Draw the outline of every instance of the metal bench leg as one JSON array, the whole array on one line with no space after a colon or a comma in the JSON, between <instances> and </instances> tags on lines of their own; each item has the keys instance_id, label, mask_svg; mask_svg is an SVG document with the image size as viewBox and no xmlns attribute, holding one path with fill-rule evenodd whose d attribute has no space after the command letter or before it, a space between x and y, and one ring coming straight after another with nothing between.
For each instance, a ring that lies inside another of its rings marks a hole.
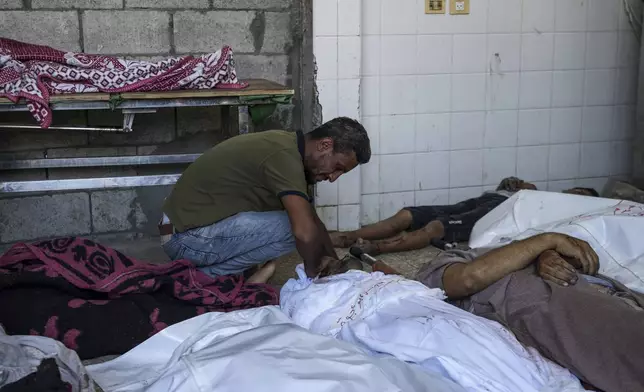
<instances>
[{"instance_id":1,"label":"metal bench leg","mask_svg":"<svg viewBox=\"0 0 644 392\"><path fill-rule=\"evenodd\" d=\"M222 123L224 131L231 136L252 132L252 125L250 119L249 111L247 106L222 106Z\"/></svg>"},{"instance_id":2,"label":"metal bench leg","mask_svg":"<svg viewBox=\"0 0 644 392\"><path fill-rule=\"evenodd\" d=\"M248 106L238 106L239 130L239 134L246 134L252 132L252 124L250 118L249 110Z\"/></svg>"}]
</instances>

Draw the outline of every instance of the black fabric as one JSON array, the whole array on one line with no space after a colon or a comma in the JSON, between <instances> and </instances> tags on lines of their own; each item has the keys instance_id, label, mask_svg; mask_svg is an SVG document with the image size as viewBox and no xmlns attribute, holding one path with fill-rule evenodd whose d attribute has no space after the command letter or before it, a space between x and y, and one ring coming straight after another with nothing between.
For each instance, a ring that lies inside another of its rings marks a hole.
<instances>
[{"instance_id":1,"label":"black fabric","mask_svg":"<svg viewBox=\"0 0 644 392\"><path fill-rule=\"evenodd\" d=\"M277 292L269 285L247 284L241 276L228 275L212 278L199 271L189 262L184 260L158 265L152 265L126 256L115 250L89 240L80 238L61 238L32 245L18 244L0 257L0 321L9 335L37 335L59 340L67 347L76 351L81 359L95 358L107 355L123 354L168 326L208 312L224 312L278 304Z\"/></svg>"},{"instance_id":2,"label":"black fabric","mask_svg":"<svg viewBox=\"0 0 644 392\"><path fill-rule=\"evenodd\" d=\"M301 131L296 131L297 141L298 150L301 156L303 161L304 161L305 157L305 140L304 133Z\"/></svg>"},{"instance_id":3,"label":"black fabric","mask_svg":"<svg viewBox=\"0 0 644 392\"><path fill-rule=\"evenodd\" d=\"M67 392L71 390L69 385L61 380L60 373L57 365L55 359L51 358L47 358L42 361L38 367L36 372L32 373L13 383L6 385L0 389L0 392Z\"/></svg>"},{"instance_id":4,"label":"black fabric","mask_svg":"<svg viewBox=\"0 0 644 392\"><path fill-rule=\"evenodd\" d=\"M437 220L442 222L445 228L445 233L444 240L448 242L460 242L469 240L472 230L476 222L507 199L507 197L494 193L486 193L479 197L469 199L453 205L408 207L404 208L412 214L412 223L408 230L413 231L421 229L431 222Z\"/></svg>"}]
</instances>

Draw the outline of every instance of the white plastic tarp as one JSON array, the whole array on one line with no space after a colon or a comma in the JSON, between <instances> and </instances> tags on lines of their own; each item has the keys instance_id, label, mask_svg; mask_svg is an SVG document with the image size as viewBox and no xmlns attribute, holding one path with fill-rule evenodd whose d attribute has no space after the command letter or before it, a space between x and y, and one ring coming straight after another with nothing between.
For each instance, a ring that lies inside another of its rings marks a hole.
<instances>
[{"instance_id":1,"label":"white plastic tarp","mask_svg":"<svg viewBox=\"0 0 644 392\"><path fill-rule=\"evenodd\" d=\"M514 240L524 239L545 232L554 232L566 234L587 241L598 254L600 262L599 272L622 283L631 289L640 292L644 292L644 205L634 202L549 192L521 191L510 198L477 222L470 238L469 246L473 248L495 248L505 245Z\"/></svg>"},{"instance_id":2,"label":"white plastic tarp","mask_svg":"<svg viewBox=\"0 0 644 392\"><path fill-rule=\"evenodd\" d=\"M293 324L278 307L265 307L227 313L208 313L166 328L119 358L109 362L87 367L89 373L105 392L276 392L371 392L375 391L392 392L429 391L446 392L463 392L462 388L440 376L426 371L416 365L405 363L390 356L371 355L353 345L313 333Z\"/></svg>"},{"instance_id":3,"label":"white plastic tarp","mask_svg":"<svg viewBox=\"0 0 644 392\"><path fill-rule=\"evenodd\" d=\"M350 271L344 274L316 280L307 279L302 266L297 267L299 279L290 279L281 290L281 308L295 323L312 331L352 343L373 353L385 353L405 361L419 364L429 372L442 374L469 391L529 392L534 391L583 391L579 381L567 370L541 357L536 350L524 348L513 335L499 324L476 316L444 302L444 293L438 289L430 289L418 282L377 272L369 274L361 271Z\"/></svg>"}]
</instances>

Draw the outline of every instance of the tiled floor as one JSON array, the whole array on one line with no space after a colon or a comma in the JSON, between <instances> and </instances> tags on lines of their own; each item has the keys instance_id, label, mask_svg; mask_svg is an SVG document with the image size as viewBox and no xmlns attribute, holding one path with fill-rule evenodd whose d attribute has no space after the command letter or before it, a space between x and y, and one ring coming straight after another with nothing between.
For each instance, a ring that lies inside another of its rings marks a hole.
<instances>
[{"instance_id":1,"label":"tiled floor","mask_svg":"<svg viewBox=\"0 0 644 392\"><path fill-rule=\"evenodd\" d=\"M142 260L154 263L164 263L169 261L161 247L158 238L146 238L132 241L112 242L106 242L103 244L112 247L120 251L129 256ZM435 248L429 247L422 250L395 254L384 255L379 258L408 278L412 278L417 271L423 264L437 255L439 251ZM294 277L294 271L297 264L301 263L301 257L295 252L291 254L283 257L279 261L276 273L270 282L275 285L282 286L289 278ZM341 257L346 254L346 250L338 250L338 255ZM368 270L367 265L364 270Z\"/></svg>"}]
</instances>

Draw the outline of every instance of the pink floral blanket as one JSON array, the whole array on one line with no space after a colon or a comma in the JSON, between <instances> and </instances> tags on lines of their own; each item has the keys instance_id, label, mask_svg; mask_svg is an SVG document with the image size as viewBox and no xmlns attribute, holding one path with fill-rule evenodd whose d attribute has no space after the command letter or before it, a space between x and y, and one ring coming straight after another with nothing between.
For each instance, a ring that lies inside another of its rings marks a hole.
<instances>
[{"instance_id":1,"label":"pink floral blanket","mask_svg":"<svg viewBox=\"0 0 644 392\"><path fill-rule=\"evenodd\" d=\"M60 94L99 92L114 93L141 91L166 91L184 89L243 88L248 84L239 82L234 67L232 48L226 46L216 52L195 57L189 56L170 58L158 62L127 60L108 56L60 51L50 47L25 43L0 37L0 97L6 97L16 104L21 97L27 101L29 110L42 128L50 127L52 120L52 112L49 106L50 95Z\"/></svg>"}]
</instances>

